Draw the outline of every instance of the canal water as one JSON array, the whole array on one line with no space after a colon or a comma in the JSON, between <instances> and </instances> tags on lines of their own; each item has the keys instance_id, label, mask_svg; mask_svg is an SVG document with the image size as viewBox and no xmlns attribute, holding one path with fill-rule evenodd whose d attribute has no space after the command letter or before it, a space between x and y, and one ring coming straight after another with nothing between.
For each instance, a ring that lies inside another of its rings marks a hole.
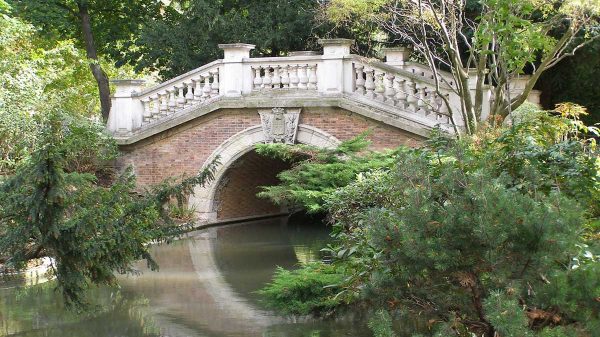
<instances>
[{"instance_id":1,"label":"canal water","mask_svg":"<svg viewBox=\"0 0 600 337\"><path fill-rule=\"evenodd\" d=\"M137 267L139 275L119 277L120 289L95 289L88 294L96 309L92 314L78 315L65 311L59 294L54 291L51 282L33 287L18 287L18 280L5 280L0 282L0 336L53 337L155 337L224 336L234 337L271 336L299 337L346 336L371 336L364 320L344 319L318 321L305 319L299 322L289 317L283 317L267 309L256 292L270 281L277 266L293 268L305 262L322 258L320 250L327 244L329 229L318 221L289 221L284 217L213 228L190 233L185 239L152 247L152 253L161 268L158 272L149 271L142 262Z\"/></svg>"}]
</instances>

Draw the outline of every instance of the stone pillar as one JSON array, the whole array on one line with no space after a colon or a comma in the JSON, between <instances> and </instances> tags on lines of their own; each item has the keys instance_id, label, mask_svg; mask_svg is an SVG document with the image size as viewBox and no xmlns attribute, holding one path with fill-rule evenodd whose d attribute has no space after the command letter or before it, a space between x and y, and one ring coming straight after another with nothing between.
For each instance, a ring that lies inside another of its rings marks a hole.
<instances>
[{"instance_id":1,"label":"stone pillar","mask_svg":"<svg viewBox=\"0 0 600 337\"><path fill-rule=\"evenodd\" d=\"M351 64L345 66L343 61L345 57L350 55L350 48L354 41L350 39L322 39L318 41L323 47L322 66L319 70L318 91L324 94L339 94L345 91L352 92L353 80L353 72Z\"/></svg>"},{"instance_id":2,"label":"stone pillar","mask_svg":"<svg viewBox=\"0 0 600 337\"><path fill-rule=\"evenodd\" d=\"M396 66L402 68L408 61L410 56L412 52L412 49L408 47L385 47L383 51L385 58L385 63L392 66Z\"/></svg>"},{"instance_id":3,"label":"stone pillar","mask_svg":"<svg viewBox=\"0 0 600 337\"><path fill-rule=\"evenodd\" d=\"M223 65L220 67L219 76L219 92L222 96L229 97L238 97L245 93L251 92L253 83L252 82L252 70L250 66L244 67L243 63L243 59L250 57L250 51L255 48L256 45L240 43L235 43L233 44L219 44L218 47L224 51Z\"/></svg>"},{"instance_id":4,"label":"stone pillar","mask_svg":"<svg viewBox=\"0 0 600 337\"><path fill-rule=\"evenodd\" d=\"M132 79L124 79L122 80L111 80L111 84L116 88L115 92L111 97L112 102L107 125L108 130L115 134L127 134L141 127L142 123L143 107L141 100L134 96L141 91L145 81Z\"/></svg>"}]
</instances>

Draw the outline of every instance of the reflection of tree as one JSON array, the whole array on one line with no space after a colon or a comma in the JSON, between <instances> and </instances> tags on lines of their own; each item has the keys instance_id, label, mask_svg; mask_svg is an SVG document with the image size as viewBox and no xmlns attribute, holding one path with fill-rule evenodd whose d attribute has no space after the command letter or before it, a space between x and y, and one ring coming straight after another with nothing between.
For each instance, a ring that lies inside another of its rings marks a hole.
<instances>
[{"instance_id":1,"label":"reflection of tree","mask_svg":"<svg viewBox=\"0 0 600 337\"><path fill-rule=\"evenodd\" d=\"M124 336L147 337L159 336L159 328L144 314L148 301L143 296L125 292L115 288L95 288L90 290L89 296L93 310L88 313L79 314L66 310L60 297L60 293L55 291L56 282L49 282L41 285L19 289L10 289L0 292L0 335L44 336L76 337Z\"/></svg>"}]
</instances>

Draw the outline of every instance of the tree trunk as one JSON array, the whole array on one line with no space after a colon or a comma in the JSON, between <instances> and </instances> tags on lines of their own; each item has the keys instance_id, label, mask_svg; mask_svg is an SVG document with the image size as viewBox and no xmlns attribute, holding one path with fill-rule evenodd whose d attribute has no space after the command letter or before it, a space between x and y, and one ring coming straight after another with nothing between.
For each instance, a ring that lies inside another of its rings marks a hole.
<instances>
[{"instance_id":1,"label":"tree trunk","mask_svg":"<svg viewBox=\"0 0 600 337\"><path fill-rule=\"evenodd\" d=\"M484 337L495 337L495 330L492 325L487 319L484 311L482 302L483 298L483 292L481 283L478 276L474 273L472 274L474 282L475 283L470 286L472 303L480 322L488 327Z\"/></svg>"},{"instance_id":2,"label":"tree trunk","mask_svg":"<svg viewBox=\"0 0 600 337\"><path fill-rule=\"evenodd\" d=\"M77 4L78 10L78 14L81 24L82 32L85 43L86 54L89 61L89 65L93 75L97 83L98 87L101 106L101 113L104 123L108 120L109 113L111 107L110 90L108 77L102 68L98 60L97 52L91 27L90 17L87 6L84 2L78 0Z\"/></svg>"}]
</instances>

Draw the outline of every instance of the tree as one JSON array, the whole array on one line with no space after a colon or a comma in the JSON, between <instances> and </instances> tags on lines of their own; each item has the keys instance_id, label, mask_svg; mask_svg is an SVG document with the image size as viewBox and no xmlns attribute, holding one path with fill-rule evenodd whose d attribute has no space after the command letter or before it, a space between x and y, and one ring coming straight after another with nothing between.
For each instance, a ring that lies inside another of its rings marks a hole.
<instances>
[{"instance_id":1,"label":"tree","mask_svg":"<svg viewBox=\"0 0 600 337\"><path fill-rule=\"evenodd\" d=\"M333 0L325 2L324 9L332 19L341 22L349 18L357 11L367 19L377 22L383 31L387 32L391 37L414 48L418 58L426 62L434 76L437 92L441 85L449 85L460 98L462 119L467 133L474 133L481 121L484 104L489 104L485 98L486 85L493 85L491 114L505 116L525 102L529 94L543 73L598 37L598 17L600 6L594 1L568 0L564 1L544 0L495 0L471 2L465 0L451 1L417 0L413 1L361 0ZM526 69L530 69L531 77L527 79L522 92L515 94L511 92L516 82ZM451 80L444 76L439 69L445 69L451 71ZM446 106L450 108L449 102L445 99ZM373 6L365 6L366 2Z\"/></svg>"},{"instance_id":2,"label":"tree","mask_svg":"<svg viewBox=\"0 0 600 337\"><path fill-rule=\"evenodd\" d=\"M35 27L15 16L11 6L0 0L0 74L0 88L0 162L0 175L12 174L21 161L29 156L35 149L39 132L35 122L53 107L59 106L70 115L77 116L95 117L99 109L96 83L90 72L85 54L71 40L48 40L40 37ZM117 70L109 63L104 69L112 76L127 74L131 67L122 67Z\"/></svg>"},{"instance_id":3,"label":"tree","mask_svg":"<svg viewBox=\"0 0 600 337\"><path fill-rule=\"evenodd\" d=\"M138 69L158 70L163 78L174 77L221 57L217 44L242 42L256 44L254 55L267 56L280 56L289 51L306 50L314 50L317 46L317 35L326 34L330 27L326 24L318 25L315 19L318 2L311 0L284 1L280 0L229 0L225 1L211 0L194 0L190 1L174 1L164 9L164 15L148 22L136 44L136 48L132 48L127 56L127 60L135 64ZM352 32L344 31L339 33L348 37Z\"/></svg>"},{"instance_id":4,"label":"tree","mask_svg":"<svg viewBox=\"0 0 600 337\"><path fill-rule=\"evenodd\" d=\"M8 2L15 8L16 14L40 28L40 32L51 40L58 40L75 39L80 46L84 48L89 63L89 67L96 81L100 98L102 119L107 120L111 105L109 81L107 74L101 65L103 53L116 57L123 52L122 48L128 46L127 41L135 38L144 22L153 16L159 14L160 1L126 0L46 0L42 1L22 0L12 0Z\"/></svg>"},{"instance_id":5,"label":"tree","mask_svg":"<svg viewBox=\"0 0 600 337\"><path fill-rule=\"evenodd\" d=\"M165 182L141 193L136 191L134 174L129 169L117 178L107 164L116 157L117 149L114 140L103 132L103 126L80 117L74 117L57 109L47 113L37 126L41 129L40 144L27 160L22 162L15 174L0 181L0 256L6 267L19 270L23 268L29 260L45 256L53 258L52 270L68 306L86 309L85 291L90 285L115 284L115 274L132 272L132 264L139 259L145 259L153 270L158 267L150 255L148 243L165 241L181 233L186 227L174 223L165 205L190 193L195 185L202 185L212 180L215 162L193 177L183 177L177 182Z\"/></svg>"}]
</instances>

